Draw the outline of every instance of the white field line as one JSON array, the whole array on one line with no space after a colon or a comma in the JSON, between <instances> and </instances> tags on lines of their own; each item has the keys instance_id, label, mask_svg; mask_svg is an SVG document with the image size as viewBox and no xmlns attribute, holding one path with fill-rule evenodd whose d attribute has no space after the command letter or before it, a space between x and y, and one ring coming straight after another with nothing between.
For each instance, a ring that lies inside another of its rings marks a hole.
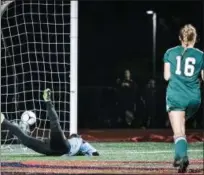
<instances>
[{"instance_id":1,"label":"white field line","mask_svg":"<svg viewBox=\"0 0 204 175\"><path fill-rule=\"evenodd\" d=\"M121 154L123 152L126 154L158 154L162 153L160 154L167 153L174 153L174 151L166 150L160 151L162 150L148 151L129 151L131 150L124 151L126 150L120 151L121 150L116 151L104 150L99 150L100 153L101 151L101 155L114 154ZM3 149L1 152L1 155L13 155L26 154L33 155L37 155L39 154L32 151L27 151L15 152L11 151L3 152ZM204 152L203 150L188 150L188 152Z\"/></svg>"},{"instance_id":2,"label":"white field line","mask_svg":"<svg viewBox=\"0 0 204 175\"><path fill-rule=\"evenodd\" d=\"M166 150L160 151L162 150L148 151L132 151L128 150L123 152L125 152L125 154L152 154L167 153L174 153L173 149L172 151L170 150ZM102 153L105 154L111 154L109 153L113 154L117 154L122 152L119 150L117 151L111 151L107 152L109 151ZM188 152L204 152L203 150L188 150Z\"/></svg>"}]
</instances>

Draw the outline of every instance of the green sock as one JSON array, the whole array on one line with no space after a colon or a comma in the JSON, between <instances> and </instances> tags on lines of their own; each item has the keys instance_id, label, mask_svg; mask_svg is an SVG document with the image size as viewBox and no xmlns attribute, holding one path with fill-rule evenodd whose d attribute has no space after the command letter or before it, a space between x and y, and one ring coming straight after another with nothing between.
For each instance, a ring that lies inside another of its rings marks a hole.
<instances>
[{"instance_id":1,"label":"green sock","mask_svg":"<svg viewBox=\"0 0 204 175\"><path fill-rule=\"evenodd\" d=\"M183 158L183 157L187 156L187 142L185 137L179 137L175 139L175 159Z\"/></svg>"}]
</instances>

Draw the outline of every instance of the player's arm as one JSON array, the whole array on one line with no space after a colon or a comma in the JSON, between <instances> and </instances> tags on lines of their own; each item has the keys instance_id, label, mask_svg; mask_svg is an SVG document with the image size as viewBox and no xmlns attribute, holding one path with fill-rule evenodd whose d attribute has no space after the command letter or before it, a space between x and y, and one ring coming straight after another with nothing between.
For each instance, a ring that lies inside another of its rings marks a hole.
<instances>
[{"instance_id":1,"label":"player's arm","mask_svg":"<svg viewBox=\"0 0 204 175\"><path fill-rule=\"evenodd\" d=\"M82 155L93 156L99 156L99 154L97 150L89 143L87 141L83 140L83 143L80 148L80 152Z\"/></svg>"},{"instance_id":2,"label":"player's arm","mask_svg":"<svg viewBox=\"0 0 204 175\"><path fill-rule=\"evenodd\" d=\"M203 63L201 71L201 77L204 82L204 53L203 55Z\"/></svg>"},{"instance_id":3,"label":"player's arm","mask_svg":"<svg viewBox=\"0 0 204 175\"><path fill-rule=\"evenodd\" d=\"M170 68L170 64L168 58L169 56L168 51L167 51L164 56L164 78L167 82L170 78L171 76Z\"/></svg>"},{"instance_id":4,"label":"player's arm","mask_svg":"<svg viewBox=\"0 0 204 175\"><path fill-rule=\"evenodd\" d=\"M68 154L66 155L70 156L74 156L77 155L80 150L80 148L83 142L83 139L78 136L77 134L72 134L75 136L72 136L68 139L67 140L70 146L70 149Z\"/></svg>"},{"instance_id":5,"label":"player's arm","mask_svg":"<svg viewBox=\"0 0 204 175\"><path fill-rule=\"evenodd\" d=\"M171 75L170 70L170 63L164 63L164 78L167 82L169 80Z\"/></svg>"},{"instance_id":6,"label":"player's arm","mask_svg":"<svg viewBox=\"0 0 204 175\"><path fill-rule=\"evenodd\" d=\"M73 134L69 137L68 141L70 145L70 150L68 156L86 155L91 156L99 156L99 154L95 148L89 143L81 138L78 134Z\"/></svg>"}]
</instances>

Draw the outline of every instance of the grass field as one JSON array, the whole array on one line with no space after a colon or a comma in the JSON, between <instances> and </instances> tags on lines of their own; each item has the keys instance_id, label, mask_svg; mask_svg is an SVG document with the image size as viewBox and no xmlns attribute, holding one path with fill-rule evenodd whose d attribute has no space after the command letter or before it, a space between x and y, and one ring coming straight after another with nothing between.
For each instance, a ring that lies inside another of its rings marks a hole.
<instances>
[{"instance_id":1,"label":"grass field","mask_svg":"<svg viewBox=\"0 0 204 175\"><path fill-rule=\"evenodd\" d=\"M12 172L15 170L16 173L32 173L36 174L39 173L50 174L50 172L58 174L79 174L83 173L90 174L96 174L100 173L107 174L170 174L176 174L177 170L172 167L172 162L174 154L173 144L167 143L145 142L138 143L126 142L114 143L91 143L96 147L100 154L100 157L91 157L81 156L69 157L65 156L57 157L47 157L36 153L28 149L23 149L18 145L12 146L11 149L3 149L1 153L2 168L2 172ZM190 165L188 171L191 174L204 174L203 165L203 158L204 154L203 149L203 143L199 142L190 144L188 149L190 160Z\"/></svg>"}]
</instances>

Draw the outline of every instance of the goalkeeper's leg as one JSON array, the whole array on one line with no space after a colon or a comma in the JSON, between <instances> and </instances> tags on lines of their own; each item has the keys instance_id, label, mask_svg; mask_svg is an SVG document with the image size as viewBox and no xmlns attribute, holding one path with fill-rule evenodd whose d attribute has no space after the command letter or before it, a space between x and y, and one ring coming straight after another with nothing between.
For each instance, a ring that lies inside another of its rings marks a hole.
<instances>
[{"instance_id":1,"label":"goalkeeper's leg","mask_svg":"<svg viewBox=\"0 0 204 175\"><path fill-rule=\"evenodd\" d=\"M50 155L52 152L49 146L49 143L46 143L40 140L34 138L25 134L19 127L11 123L6 119L5 118L4 114L1 113L1 125L7 129L20 140L22 144L31 149L35 151L36 152L47 155Z\"/></svg>"},{"instance_id":2,"label":"goalkeeper's leg","mask_svg":"<svg viewBox=\"0 0 204 175\"><path fill-rule=\"evenodd\" d=\"M51 149L52 149L60 154L65 154L69 152L70 148L69 142L67 140L65 136L63 131L62 130L60 125L58 116L55 110L54 106L51 101L51 90L49 89L45 89L43 95L44 101L46 102L47 116L50 120L50 128L51 132L50 135L50 145Z\"/></svg>"}]
</instances>

